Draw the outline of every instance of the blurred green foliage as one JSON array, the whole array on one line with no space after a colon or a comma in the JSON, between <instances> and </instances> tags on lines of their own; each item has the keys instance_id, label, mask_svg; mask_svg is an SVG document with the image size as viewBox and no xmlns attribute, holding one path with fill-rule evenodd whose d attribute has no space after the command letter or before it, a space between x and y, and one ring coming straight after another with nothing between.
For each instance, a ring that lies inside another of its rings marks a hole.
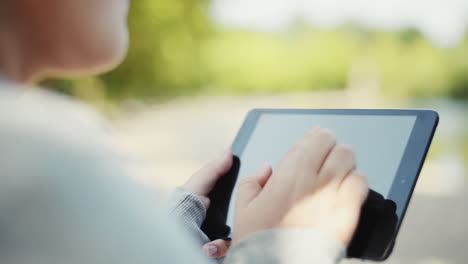
<instances>
[{"instance_id":1,"label":"blurred green foliage","mask_svg":"<svg viewBox=\"0 0 468 264\"><path fill-rule=\"evenodd\" d=\"M468 164L468 132L467 132L462 142L461 151L462 149L463 155L463 156L465 164Z\"/></svg>"},{"instance_id":2,"label":"blurred green foliage","mask_svg":"<svg viewBox=\"0 0 468 264\"><path fill-rule=\"evenodd\" d=\"M109 88L108 93L110 97L120 99L128 97L145 98L145 97L166 96L195 93L203 84L202 76L200 70L202 65L199 52L203 40L207 38L212 30L212 26L207 16L209 4L208 0L164 0L160 1L148 0L133 1L129 17L130 41L130 49L126 61L114 71L101 77Z\"/></svg>"},{"instance_id":3,"label":"blurred green foliage","mask_svg":"<svg viewBox=\"0 0 468 264\"><path fill-rule=\"evenodd\" d=\"M382 90L387 96L404 97L443 97L468 98L468 38L452 48L441 48L436 46L415 29L408 29L397 32L387 32L365 29L352 25L334 29L319 29L297 22L286 32L275 34L223 29L212 23L208 13L210 0L139 0L132 3L129 19L131 38L129 54L125 62L112 72L98 77L76 80L53 80L46 83L54 88L89 101L103 101L117 102L128 98L145 99L164 98L181 95L193 95L203 93L227 93L282 92L303 90L342 89L348 85L352 73L356 71L377 80Z\"/></svg>"}]
</instances>

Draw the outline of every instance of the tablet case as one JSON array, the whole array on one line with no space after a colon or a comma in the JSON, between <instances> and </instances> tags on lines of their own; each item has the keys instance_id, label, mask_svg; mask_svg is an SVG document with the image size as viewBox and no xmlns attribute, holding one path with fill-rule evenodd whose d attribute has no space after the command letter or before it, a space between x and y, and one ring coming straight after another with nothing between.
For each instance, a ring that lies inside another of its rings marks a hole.
<instances>
[{"instance_id":1,"label":"tablet case","mask_svg":"<svg viewBox=\"0 0 468 264\"><path fill-rule=\"evenodd\" d=\"M201 227L202 231L212 240L220 239L230 240L229 236L230 232L230 227L226 225L229 206L233 189L235 185L240 167L240 160L237 156L233 156L233 165L226 175L222 176L208 196L210 200L210 206L207 212L207 215Z\"/></svg>"},{"instance_id":2,"label":"tablet case","mask_svg":"<svg viewBox=\"0 0 468 264\"><path fill-rule=\"evenodd\" d=\"M386 199L380 194L372 190L370 190L367 198L361 209L361 217L352 240L347 250L347 256L350 258L359 258L375 260L383 260L387 258L392 251L394 244L394 237L396 230L396 226L398 219L396 212L397 207L395 202Z\"/></svg>"}]
</instances>

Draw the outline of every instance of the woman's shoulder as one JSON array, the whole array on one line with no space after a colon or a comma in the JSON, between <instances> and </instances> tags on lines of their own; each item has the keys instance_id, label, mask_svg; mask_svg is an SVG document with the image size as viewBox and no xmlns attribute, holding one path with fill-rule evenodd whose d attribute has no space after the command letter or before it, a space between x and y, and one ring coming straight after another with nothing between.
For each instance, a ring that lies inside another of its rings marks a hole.
<instances>
[{"instance_id":1,"label":"woman's shoulder","mask_svg":"<svg viewBox=\"0 0 468 264\"><path fill-rule=\"evenodd\" d=\"M69 97L35 87L23 87L12 85L0 89L0 157L0 164L10 164L12 171L20 171L39 164L52 170L72 161L77 164L82 163L84 167L91 162L84 162L90 159L102 162L110 162L118 156L112 143L114 139L107 122L95 111L89 107Z\"/></svg>"},{"instance_id":2,"label":"woman's shoulder","mask_svg":"<svg viewBox=\"0 0 468 264\"><path fill-rule=\"evenodd\" d=\"M106 135L111 131L110 126L106 120L90 107L68 96L49 91L39 87L31 87L23 86L11 83L0 83L0 125L3 131L10 130L15 130L20 134L45 133L58 138L62 136L85 137L97 137Z\"/></svg>"}]
</instances>

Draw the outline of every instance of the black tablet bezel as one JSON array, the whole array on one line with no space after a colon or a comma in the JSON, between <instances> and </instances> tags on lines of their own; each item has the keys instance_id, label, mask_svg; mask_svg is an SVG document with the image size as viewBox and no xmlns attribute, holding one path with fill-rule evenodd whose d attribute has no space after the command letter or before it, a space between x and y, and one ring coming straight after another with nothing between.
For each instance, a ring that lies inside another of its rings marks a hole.
<instances>
[{"instance_id":1,"label":"black tablet bezel","mask_svg":"<svg viewBox=\"0 0 468 264\"><path fill-rule=\"evenodd\" d=\"M416 119L395 178L387 198L396 202L397 206L397 213L398 220L393 240L397 235L416 184L438 123L439 117L437 112L430 110L419 110L371 109L253 109L248 114L233 143L231 150L235 156L241 157L250 137L256 126L259 117L263 114L291 114L336 115L366 115L389 116L415 116ZM391 252L392 248L390 246L382 257L374 260L383 260L387 258Z\"/></svg>"}]
</instances>

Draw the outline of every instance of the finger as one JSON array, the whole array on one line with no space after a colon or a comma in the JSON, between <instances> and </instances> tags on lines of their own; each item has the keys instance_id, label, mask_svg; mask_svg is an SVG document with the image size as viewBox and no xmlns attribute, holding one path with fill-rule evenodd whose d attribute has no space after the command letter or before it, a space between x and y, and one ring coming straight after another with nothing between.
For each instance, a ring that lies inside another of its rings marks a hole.
<instances>
[{"instance_id":1,"label":"finger","mask_svg":"<svg viewBox=\"0 0 468 264\"><path fill-rule=\"evenodd\" d=\"M304 190L310 190L311 186L315 185L318 179L318 175L319 171L330 152L336 144L336 137L329 129L317 128L310 131L305 135L293 146L279 166L277 170L286 169L294 173L293 177L284 177L283 181L288 180L290 183L285 182L283 185L289 184L293 182L294 186L298 186Z\"/></svg>"},{"instance_id":2,"label":"finger","mask_svg":"<svg viewBox=\"0 0 468 264\"><path fill-rule=\"evenodd\" d=\"M229 149L228 151L224 152L221 156L214 160L210 162L195 173L184 186L188 189L193 191L196 195L206 196L212 189L218 180L229 171L233 163L233 158L232 153Z\"/></svg>"},{"instance_id":3,"label":"finger","mask_svg":"<svg viewBox=\"0 0 468 264\"><path fill-rule=\"evenodd\" d=\"M337 188L345 176L349 174L356 166L354 153L350 146L346 145L336 145L327 157L321 168L319 172L318 181L324 183L332 181Z\"/></svg>"},{"instance_id":4,"label":"finger","mask_svg":"<svg viewBox=\"0 0 468 264\"><path fill-rule=\"evenodd\" d=\"M228 150L224 152L220 156L208 163L198 171L195 174L195 176L203 177L211 179L215 182L222 176L228 172L231 167L233 162L233 158L232 153L230 150Z\"/></svg>"},{"instance_id":5,"label":"finger","mask_svg":"<svg viewBox=\"0 0 468 264\"><path fill-rule=\"evenodd\" d=\"M336 137L330 130L316 127L308 132L300 139L296 142L286 155L284 159L285 161L293 164L297 164L298 159L302 166L306 166L308 173L316 172L317 174L325 159L328 154L336 144Z\"/></svg>"},{"instance_id":6,"label":"finger","mask_svg":"<svg viewBox=\"0 0 468 264\"><path fill-rule=\"evenodd\" d=\"M317 130L307 133L298 143L303 147L300 147L304 156L303 163L308 170L306 174L309 176L312 172L318 174L320 168L328 155L336 144L336 136L331 130L323 128L318 128Z\"/></svg>"},{"instance_id":7,"label":"finger","mask_svg":"<svg viewBox=\"0 0 468 264\"><path fill-rule=\"evenodd\" d=\"M266 162L264 162L259 170L260 171L258 175L257 176L257 181L260 186L261 187L263 188L265 186L272 174L272 167Z\"/></svg>"},{"instance_id":8,"label":"finger","mask_svg":"<svg viewBox=\"0 0 468 264\"><path fill-rule=\"evenodd\" d=\"M346 223L339 228L340 239L345 245L349 245L350 242L358 224L362 206L367 197L369 190L365 176L361 173L356 171L351 171L343 180L339 187L338 192L338 200L341 205L342 210L342 214L341 219L345 219Z\"/></svg>"},{"instance_id":9,"label":"finger","mask_svg":"<svg viewBox=\"0 0 468 264\"><path fill-rule=\"evenodd\" d=\"M231 245L231 241L229 241L221 239L217 239L208 243L203 246L203 251L205 255L211 258L220 258L225 257Z\"/></svg>"},{"instance_id":10,"label":"finger","mask_svg":"<svg viewBox=\"0 0 468 264\"><path fill-rule=\"evenodd\" d=\"M244 207L252 201L257 196L268 181L272 173L272 169L270 165L265 162L260 169L251 176L245 178L240 181L238 185L237 197L236 206Z\"/></svg>"},{"instance_id":11,"label":"finger","mask_svg":"<svg viewBox=\"0 0 468 264\"><path fill-rule=\"evenodd\" d=\"M360 208L366 199L368 195L369 191L367 180L364 173L354 170L348 174L343 180L339 186L338 194L340 199L343 199L349 202L354 207Z\"/></svg>"}]
</instances>

